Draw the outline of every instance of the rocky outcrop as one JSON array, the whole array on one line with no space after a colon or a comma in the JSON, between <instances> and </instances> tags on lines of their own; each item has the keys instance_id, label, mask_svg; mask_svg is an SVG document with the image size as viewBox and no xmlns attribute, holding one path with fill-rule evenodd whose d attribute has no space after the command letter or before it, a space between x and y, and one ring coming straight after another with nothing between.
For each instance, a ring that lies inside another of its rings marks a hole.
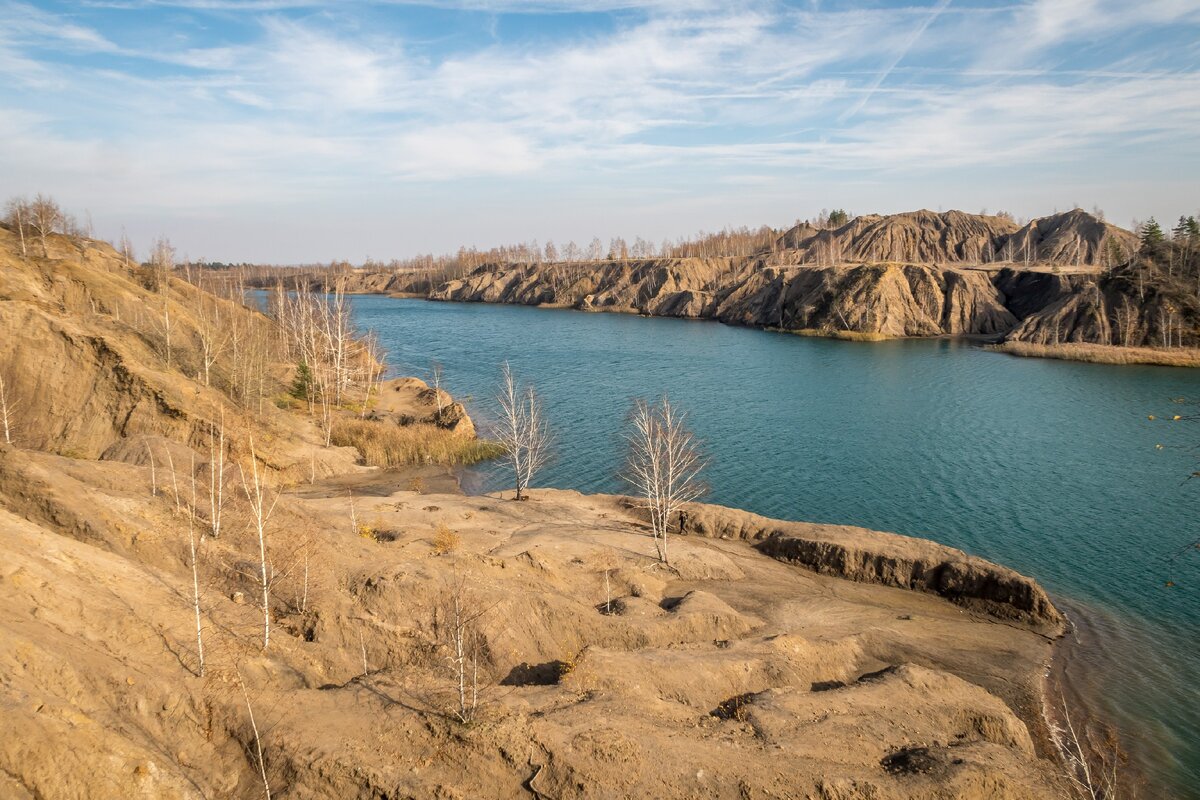
<instances>
[{"instance_id":1,"label":"rocky outcrop","mask_svg":"<svg viewBox=\"0 0 1200 800\"><path fill-rule=\"evenodd\" d=\"M849 331L896 336L925 336L1003 333L1017 322L1004 305L1002 296L983 272L914 265L868 265L828 267L774 267L749 275L737 290L728 294L712 315L725 322L791 330Z\"/></svg>"},{"instance_id":2,"label":"rocky outcrop","mask_svg":"<svg viewBox=\"0 0 1200 800\"><path fill-rule=\"evenodd\" d=\"M1003 217L922 211L886 216L863 216L833 230L801 224L782 235L770 251L743 258L675 258L483 266L465 277L439 282L426 273L353 273L347 281L350 291L383 291L447 301L540 305L674 317L715 319L726 323L818 334L875 337L969 336L1046 345L1085 343L1128 346L1195 345L1199 340L1200 304L1195 297L1136 284L1103 268L1135 253L1138 240L1132 234L1077 209L1019 225Z\"/></svg>"},{"instance_id":3,"label":"rocky outcrop","mask_svg":"<svg viewBox=\"0 0 1200 800\"><path fill-rule=\"evenodd\" d=\"M1036 581L1004 567L929 540L847 526L777 521L744 511L703 504L688 504L679 520L683 534L754 541L759 552L819 573L863 583L872 583L935 594L963 607L1007 621L1026 625L1047 635L1058 636L1065 631L1065 619Z\"/></svg>"},{"instance_id":4,"label":"rocky outcrop","mask_svg":"<svg viewBox=\"0 0 1200 800\"><path fill-rule=\"evenodd\" d=\"M543 267L520 267L481 270L466 279L448 282L429 295L434 300L564 306L593 311L617 311L658 316L715 319L732 324L806 331L848 331L888 336L1003 335L1019 323L987 272L957 268L892 264L843 265L824 267L752 264L740 266L698 259L605 263L592 272L579 268L556 275Z\"/></svg>"},{"instance_id":5,"label":"rocky outcrop","mask_svg":"<svg viewBox=\"0 0 1200 800\"><path fill-rule=\"evenodd\" d=\"M368 419L385 420L402 426L415 423L435 425L468 438L474 438L476 434L475 426L463 405L455 400L443 389L430 387L422 380L411 377L402 377L381 382L376 404L367 414Z\"/></svg>"},{"instance_id":6,"label":"rocky outcrop","mask_svg":"<svg viewBox=\"0 0 1200 800\"><path fill-rule=\"evenodd\" d=\"M1088 274L1062 274L1036 273L1007 269L996 275L995 283L1007 299L1019 322L1005 335L1005 341L1055 346L1066 344L1096 344L1126 347L1197 346L1196 326L1200 319L1200 303L1194 294L1170 290L1159 283L1140 283L1132 277Z\"/></svg>"}]
</instances>

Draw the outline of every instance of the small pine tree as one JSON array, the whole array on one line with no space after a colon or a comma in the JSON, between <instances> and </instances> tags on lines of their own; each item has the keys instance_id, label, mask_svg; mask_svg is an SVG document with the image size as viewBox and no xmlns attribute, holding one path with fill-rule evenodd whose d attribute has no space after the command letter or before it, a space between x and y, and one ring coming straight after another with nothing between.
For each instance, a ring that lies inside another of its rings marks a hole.
<instances>
[{"instance_id":1,"label":"small pine tree","mask_svg":"<svg viewBox=\"0 0 1200 800\"><path fill-rule=\"evenodd\" d=\"M1173 241L1180 242L1188 238L1188 226L1187 218L1181 215L1179 218L1178 222L1172 232Z\"/></svg>"},{"instance_id":2,"label":"small pine tree","mask_svg":"<svg viewBox=\"0 0 1200 800\"><path fill-rule=\"evenodd\" d=\"M1143 250L1151 251L1157 249L1165 240L1165 235L1161 227L1152 216L1148 221L1142 224L1139 234Z\"/></svg>"},{"instance_id":3,"label":"small pine tree","mask_svg":"<svg viewBox=\"0 0 1200 800\"><path fill-rule=\"evenodd\" d=\"M1151 218L1140 226L1139 233L1141 254L1149 260L1156 263L1164 261L1166 257L1164 252L1167 245L1166 236L1162 228L1152 216Z\"/></svg>"},{"instance_id":4,"label":"small pine tree","mask_svg":"<svg viewBox=\"0 0 1200 800\"><path fill-rule=\"evenodd\" d=\"M307 364L302 362L297 366L297 370L295 378L289 392L292 397L301 400L306 400L309 396L309 390L312 383L312 374L310 369Z\"/></svg>"},{"instance_id":5,"label":"small pine tree","mask_svg":"<svg viewBox=\"0 0 1200 800\"><path fill-rule=\"evenodd\" d=\"M1188 216L1186 222L1186 226L1187 236L1189 240L1194 241L1200 240L1200 224L1194 216Z\"/></svg>"},{"instance_id":6,"label":"small pine tree","mask_svg":"<svg viewBox=\"0 0 1200 800\"><path fill-rule=\"evenodd\" d=\"M840 227L850 221L850 214L843 209L835 209L829 213L828 220L829 227Z\"/></svg>"}]
</instances>

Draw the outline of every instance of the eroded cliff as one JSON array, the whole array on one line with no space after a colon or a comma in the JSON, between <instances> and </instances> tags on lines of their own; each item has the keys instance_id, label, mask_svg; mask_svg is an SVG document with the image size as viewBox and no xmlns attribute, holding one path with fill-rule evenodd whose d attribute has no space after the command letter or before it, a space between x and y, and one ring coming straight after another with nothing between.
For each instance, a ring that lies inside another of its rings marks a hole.
<instances>
[{"instance_id":1,"label":"eroded cliff","mask_svg":"<svg viewBox=\"0 0 1200 800\"><path fill-rule=\"evenodd\" d=\"M743 258L676 258L486 265L461 278L437 281L422 273L354 273L346 279L352 291L415 294L437 300L559 306L579 309L718 320L727 323L819 334L871 337L973 336L999 341L1053 345L1081 343L1127 347L1193 347L1200 343L1200 295L1191 287L1146 277L1127 268L1137 249L1136 236L1077 209L1020 225L1003 218L952 212L860 217L837 229L817 230L803 224L783 234L770 251Z\"/></svg>"}]
</instances>

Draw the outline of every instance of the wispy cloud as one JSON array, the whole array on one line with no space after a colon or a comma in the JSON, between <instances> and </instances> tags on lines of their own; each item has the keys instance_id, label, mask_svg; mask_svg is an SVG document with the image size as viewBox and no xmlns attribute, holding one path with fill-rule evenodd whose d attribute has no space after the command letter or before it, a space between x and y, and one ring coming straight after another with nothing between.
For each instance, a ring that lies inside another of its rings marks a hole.
<instances>
[{"instance_id":1,"label":"wispy cloud","mask_svg":"<svg viewBox=\"0 0 1200 800\"><path fill-rule=\"evenodd\" d=\"M791 6L779 0L688 2L424 0L343 4L335 11L314 0L133 0L57 7L0 1L0 171L21 190L66 191L90 204L111 203L143 213L218 215L232 205L267 217L282 203L384 204L436 186L511 187L509 193L526 198L551 186L587 186L595 195L686 186L691 196L718 185L783 197L799 182L827 193L864 177L901 186L935 170L976 190L974 174L1002 161L1028 177L1030 188L1048 168L1093 180L1096 164L1121 164L1135 148L1153 150L1148 158L1195 165L1200 126L1200 80L1194 57L1200 10L1194 1L1033 0L1015 5L977 5L931 0L925 5ZM444 199L447 216L460 209Z\"/></svg>"}]
</instances>

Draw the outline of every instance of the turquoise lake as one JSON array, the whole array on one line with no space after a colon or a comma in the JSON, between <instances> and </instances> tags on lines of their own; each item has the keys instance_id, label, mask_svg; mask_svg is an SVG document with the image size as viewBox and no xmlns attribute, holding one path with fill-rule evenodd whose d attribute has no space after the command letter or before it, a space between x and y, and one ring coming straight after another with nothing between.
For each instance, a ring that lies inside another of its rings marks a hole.
<instances>
[{"instance_id":1,"label":"turquoise lake","mask_svg":"<svg viewBox=\"0 0 1200 800\"><path fill-rule=\"evenodd\" d=\"M1200 551L1185 549L1200 536L1200 481L1185 483L1200 453L1200 423L1160 421L1183 410L1172 398L1200 398L1200 370L1109 366L1009 357L962 342L923 340L859 343L805 338L701 322L494 305L454 304L362 296L353 298L358 323L379 333L394 373L427 377L432 360L444 366L444 386L486 427L501 361L541 393L554 431L556 458L536 483L588 492L621 492L622 427L633 398L668 394L684 407L711 457L708 500L780 518L849 524L934 539L1012 567L1038 579L1081 624L1080 644L1069 674L1086 703L1119 726L1127 747L1151 779L1144 796L1200 797ZM464 475L467 490L487 490L510 485L494 467L483 466Z\"/></svg>"}]
</instances>

